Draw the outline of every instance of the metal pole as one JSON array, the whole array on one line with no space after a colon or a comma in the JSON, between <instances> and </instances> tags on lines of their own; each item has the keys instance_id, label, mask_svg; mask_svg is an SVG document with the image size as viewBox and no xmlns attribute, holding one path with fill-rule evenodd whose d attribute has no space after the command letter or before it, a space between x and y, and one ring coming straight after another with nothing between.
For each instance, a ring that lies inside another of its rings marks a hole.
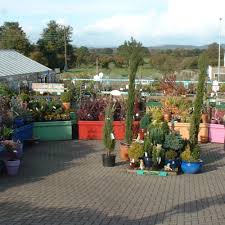
<instances>
[{"instance_id":1,"label":"metal pole","mask_svg":"<svg viewBox=\"0 0 225 225\"><path fill-rule=\"evenodd\" d=\"M220 57L221 43L221 24L222 18L219 18L219 46L218 61L218 78L217 79L219 83L220 80Z\"/></svg>"},{"instance_id":2,"label":"metal pole","mask_svg":"<svg viewBox=\"0 0 225 225\"><path fill-rule=\"evenodd\" d=\"M67 61L67 40L66 35L67 37L66 32L66 26L64 26L64 57L65 61L64 66L64 71L67 71L68 70Z\"/></svg>"}]
</instances>

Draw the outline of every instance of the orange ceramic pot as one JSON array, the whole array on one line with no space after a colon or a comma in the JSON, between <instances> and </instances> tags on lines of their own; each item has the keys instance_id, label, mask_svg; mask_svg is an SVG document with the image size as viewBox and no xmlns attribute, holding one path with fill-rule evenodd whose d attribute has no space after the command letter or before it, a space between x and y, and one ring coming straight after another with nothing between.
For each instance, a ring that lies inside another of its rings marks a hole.
<instances>
[{"instance_id":1,"label":"orange ceramic pot","mask_svg":"<svg viewBox=\"0 0 225 225\"><path fill-rule=\"evenodd\" d=\"M203 123L208 123L208 114L205 113L201 115L202 124Z\"/></svg>"},{"instance_id":2,"label":"orange ceramic pot","mask_svg":"<svg viewBox=\"0 0 225 225\"><path fill-rule=\"evenodd\" d=\"M122 161L129 161L128 152L128 148L129 150L130 145L127 144L122 142L121 141L120 146L119 152L120 158Z\"/></svg>"},{"instance_id":3,"label":"orange ceramic pot","mask_svg":"<svg viewBox=\"0 0 225 225\"><path fill-rule=\"evenodd\" d=\"M69 110L71 105L71 103L70 102L64 103L66 102L62 103L63 105L63 107L65 110Z\"/></svg>"}]
</instances>

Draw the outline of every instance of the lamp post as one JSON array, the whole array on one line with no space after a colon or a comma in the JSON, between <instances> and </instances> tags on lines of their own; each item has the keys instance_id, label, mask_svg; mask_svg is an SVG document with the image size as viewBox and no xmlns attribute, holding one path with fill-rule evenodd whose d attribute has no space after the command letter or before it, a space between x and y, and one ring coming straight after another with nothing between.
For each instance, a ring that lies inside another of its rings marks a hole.
<instances>
[{"instance_id":1,"label":"lamp post","mask_svg":"<svg viewBox=\"0 0 225 225\"><path fill-rule=\"evenodd\" d=\"M222 19L220 16L219 21L219 44L218 59L218 78L217 79L219 83L220 80L220 57L221 43L221 23Z\"/></svg>"}]
</instances>

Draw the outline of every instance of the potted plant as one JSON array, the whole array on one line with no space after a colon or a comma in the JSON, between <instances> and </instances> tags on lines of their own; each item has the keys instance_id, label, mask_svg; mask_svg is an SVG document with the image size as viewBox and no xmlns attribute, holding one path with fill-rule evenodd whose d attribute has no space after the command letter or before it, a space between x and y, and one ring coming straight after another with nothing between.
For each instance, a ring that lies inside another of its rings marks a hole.
<instances>
[{"instance_id":1,"label":"potted plant","mask_svg":"<svg viewBox=\"0 0 225 225\"><path fill-rule=\"evenodd\" d=\"M139 159L144 155L144 149L143 144L142 144L138 142L133 142L129 148L128 150L128 154L130 161L130 162L131 167L138 167L139 163Z\"/></svg>"},{"instance_id":2,"label":"potted plant","mask_svg":"<svg viewBox=\"0 0 225 225\"><path fill-rule=\"evenodd\" d=\"M11 140L6 140L1 142L2 145L6 147L5 148L7 152L7 158L8 158L5 162L6 167L7 171L7 174L11 176L17 175L20 165L20 161L19 157L21 157L22 146L20 142L15 142Z\"/></svg>"},{"instance_id":3,"label":"potted plant","mask_svg":"<svg viewBox=\"0 0 225 225\"><path fill-rule=\"evenodd\" d=\"M184 173L191 173L191 174L199 172L201 170L203 162L200 158L200 148L198 144L198 138L199 128L201 117L201 110L202 110L204 94L205 80L207 72L207 64L204 53L200 58L199 60L199 64L200 74L199 74L197 90L196 97L194 103L194 109L190 126L190 136L189 143L186 144L185 150L181 155L182 161L181 168Z\"/></svg>"},{"instance_id":4,"label":"potted plant","mask_svg":"<svg viewBox=\"0 0 225 225\"><path fill-rule=\"evenodd\" d=\"M26 109L30 100L30 96L29 95L25 93L21 93L19 96L19 97L21 100L21 107L24 109Z\"/></svg>"},{"instance_id":5,"label":"potted plant","mask_svg":"<svg viewBox=\"0 0 225 225\"><path fill-rule=\"evenodd\" d=\"M153 146L152 155L153 169L154 169L158 170L161 166L162 160L164 156L164 150L162 149L162 145L160 144L155 145Z\"/></svg>"},{"instance_id":6,"label":"potted plant","mask_svg":"<svg viewBox=\"0 0 225 225\"><path fill-rule=\"evenodd\" d=\"M133 136L133 132L132 128L134 116L135 91L135 79L136 75L139 65L143 62L143 58L144 54L142 44L131 38L131 41L125 41L124 45L120 46L119 49L119 53L125 57L129 65L129 86L128 93L127 106L127 110L125 124L125 142L120 143L120 156L121 160L129 160L128 155L128 149L130 145L132 142Z\"/></svg>"},{"instance_id":7,"label":"potted plant","mask_svg":"<svg viewBox=\"0 0 225 225\"><path fill-rule=\"evenodd\" d=\"M200 172L202 167L203 162L200 158L200 146L198 145L194 146L191 152L191 145L188 143L185 148L185 150L186 151L182 152L181 157L182 161L181 166L182 171L187 174L194 174Z\"/></svg>"},{"instance_id":8,"label":"potted plant","mask_svg":"<svg viewBox=\"0 0 225 225\"><path fill-rule=\"evenodd\" d=\"M64 108L65 110L69 110L71 105L71 103L72 95L70 91L66 91L68 92L63 92L61 96L61 100Z\"/></svg>"},{"instance_id":9,"label":"potted plant","mask_svg":"<svg viewBox=\"0 0 225 225\"><path fill-rule=\"evenodd\" d=\"M111 154L115 147L115 139L113 131L113 114L114 110L112 106L110 104L106 109L104 126L103 133L104 133L103 137L103 141L105 148L107 151L107 153L102 155L103 166L106 167L111 167L115 166L115 160L116 156L113 154Z\"/></svg>"},{"instance_id":10,"label":"potted plant","mask_svg":"<svg viewBox=\"0 0 225 225\"><path fill-rule=\"evenodd\" d=\"M184 141L179 133L175 132L171 132L170 134L165 135L165 140L163 144L163 148L165 148L167 150L172 150L170 149L177 151L181 151L183 149L184 145Z\"/></svg>"},{"instance_id":11,"label":"potted plant","mask_svg":"<svg viewBox=\"0 0 225 225\"><path fill-rule=\"evenodd\" d=\"M3 140L7 140L10 139L13 133L13 129L3 126L1 130L1 135Z\"/></svg>"},{"instance_id":12,"label":"potted plant","mask_svg":"<svg viewBox=\"0 0 225 225\"><path fill-rule=\"evenodd\" d=\"M151 121L150 115L149 114L145 114L140 121L140 131L139 129L140 139L143 140L144 140L144 135Z\"/></svg>"},{"instance_id":13,"label":"potted plant","mask_svg":"<svg viewBox=\"0 0 225 225\"><path fill-rule=\"evenodd\" d=\"M170 168L174 169L178 167L179 165L179 159L177 157L178 155L176 151L174 150L168 150L167 152L166 150L165 157L165 165L168 165L169 163L170 167Z\"/></svg>"},{"instance_id":14,"label":"potted plant","mask_svg":"<svg viewBox=\"0 0 225 225\"><path fill-rule=\"evenodd\" d=\"M152 154L153 146L150 140L149 135L146 135L144 141L144 156L143 158L145 167L147 168L151 168L152 166Z\"/></svg>"},{"instance_id":15,"label":"potted plant","mask_svg":"<svg viewBox=\"0 0 225 225\"><path fill-rule=\"evenodd\" d=\"M206 107L207 106L203 107L202 113L201 116L202 123L208 123L208 111Z\"/></svg>"}]
</instances>

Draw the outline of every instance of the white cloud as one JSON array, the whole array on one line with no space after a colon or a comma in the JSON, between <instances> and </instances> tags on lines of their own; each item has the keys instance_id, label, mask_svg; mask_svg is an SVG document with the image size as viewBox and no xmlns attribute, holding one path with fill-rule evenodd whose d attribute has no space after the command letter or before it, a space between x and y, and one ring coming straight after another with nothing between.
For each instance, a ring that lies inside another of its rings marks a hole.
<instances>
[{"instance_id":1,"label":"white cloud","mask_svg":"<svg viewBox=\"0 0 225 225\"><path fill-rule=\"evenodd\" d=\"M155 16L153 12L145 15L123 15L121 14L115 15L109 18L103 19L91 25L87 26L82 30L81 31L85 33L85 32L89 33L94 32L94 33L98 32L102 33L106 32L110 33L114 32L123 36L134 36L145 35L149 33L148 28L148 22L152 20Z\"/></svg>"},{"instance_id":2,"label":"white cloud","mask_svg":"<svg viewBox=\"0 0 225 225\"><path fill-rule=\"evenodd\" d=\"M20 22L29 36L35 35L37 38L50 19L54 19L61 24L66 24L71 25L74 29L74 42L82 44L95 45L102 44L110 46L115 45L132 36L150 45L155 44L159 44L176 43L179 39L179 44L187 42L192 43L206 44L207 42L218 41L219 25L219 18L224 16L224 20L222 24L222 37L225 41L225 0L128 0L116 0L112 1L100 0L69 0L65 1L61 0L8 0L1 2L0 11L3 17L1 21L4 21L4 17L16 20L20 19Z\"/></svg>"},{"instance_id":3,"label":"white cloud","mask_svg":"<svg viewBox=\"0 0 225 225\"><path fill-rule=\"evenodd\" d=\"M116 14L110 17L99 20L85 27L81 32L86 33L95 33L95 35L104 33L119 34L123 37L130 37L130 36L153 39L162 38L165 40L166 37L170 38L173 37L189 37L198 39L203 42L207 40L208 37L218 36L219 27L219 17L224 16L225 14L225 1L221 0L208 1L198 0L200 1L192 0L169 0L167 3L167 9L162 11L154 10L154 9L144 14ZM224 23L222 23L222 34L225 34Z\"/></svg>"}]
</instances>

